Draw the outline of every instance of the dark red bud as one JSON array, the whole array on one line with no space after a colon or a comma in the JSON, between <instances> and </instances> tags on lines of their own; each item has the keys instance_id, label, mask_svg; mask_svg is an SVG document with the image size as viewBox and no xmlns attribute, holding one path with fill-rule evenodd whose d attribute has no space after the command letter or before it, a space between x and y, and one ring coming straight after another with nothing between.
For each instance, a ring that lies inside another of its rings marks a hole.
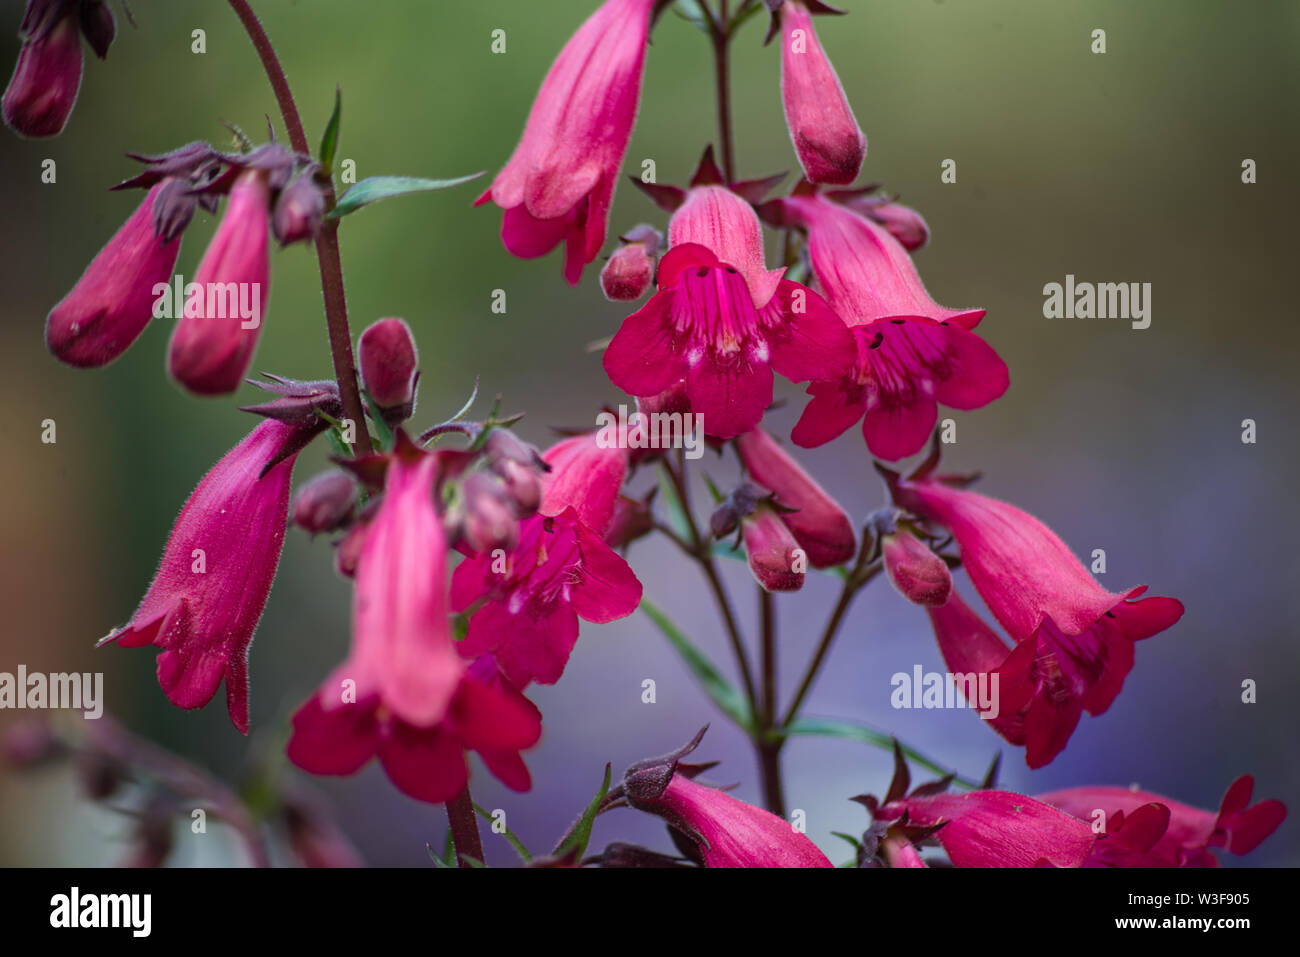
<instances>
[{"instance_id":1,"label":"dark red bud","mask_svg":"<svg viewBox=\"0 0 1300 957\"><path fill-rule=\"evenodd\" d=\"M319 234L325 213L325 197L322 189L312 174L313 167L309 167L300 173L296 180L281 191L275 205L272 218L272 230L282 247L297 242L314 241Z\"/></svg>"},{"instance_id":2,"label":"dark red bud","mask_svg":"<svg viewBox=\"0 0 1300 957\"><path fill-rule=\"evenodd\" d=\"M80 15L81 30L87 41L98 57L104 59L115 37L116 27L114 17L107 3L102 0L86 0L82 3Z\"/></svg>"},{"instance_id":3,"label":"dark red bud","mask_svg":"<svg viewBox=\"0 0 1300 957\"><path fill-rule=\"evenodd\" d=\"M386 413L393 412L393 421L401 421L413 413L417 370L417 353L414 339L408 325L400 318L386 318L375 322L363 332L358 345L358 353L362 379L373 403Z\"/></svg>"},{"instance_id":4,"label":"dark red bud","mask_svg":"<svg viewBox=\"0 0 1300 957\"><path fill-rule=\"evenodd\" d=\"M293 504L292 523L312 535L336 530L346 525L354 514L357 484L349 474L338 470L331 470L317 475L300 487Z\"/></svg>"}]
</instances>

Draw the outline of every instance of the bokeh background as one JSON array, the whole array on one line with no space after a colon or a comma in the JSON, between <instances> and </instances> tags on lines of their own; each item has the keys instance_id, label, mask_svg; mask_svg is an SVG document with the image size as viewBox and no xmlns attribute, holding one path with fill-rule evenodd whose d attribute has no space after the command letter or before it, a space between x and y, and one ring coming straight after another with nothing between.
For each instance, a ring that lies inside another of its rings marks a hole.
<instances>
[{"instance_id":1,"label":"bokeh background","mask_svg":"<svg viewBox=\"0 0 1300 957\"><path fill-rule=\"evenodd\" d=\"M981 332L1011 366L1011 391L988 409L960 415L949 465L985 473L982 489L1043 517L1081 556L1105 548L1109 589L1144 583L1187 604L1182 623L1141 645L1123 694L1105 716L1083 719L1065 754L1037 773L1005 746L1002 784L1030 794L1083 783L1132 784L1210 808L1237 774L1255 773L1258 797L1280 797L1299 810L1296 463L1295 171L1300 155L1297 3L878 0L816 23L871 143L862 181L881 181L928 217L934 238L915 260L938 302L988 308ZM104 671L107 707L132 729L233 782L282 747L287 716L346 652L349 587L333 574L330 545L292 532L251 656L253 736L245 740L228 724L222 694L201 713L174 710L158 691L149 650L93 650L93 641L132 614L187 491L253 423L234 408L255 394L208 402L181 394L162 373L169 322L157 320L120 362L94 373L63 368L44 350L43 318L139 199L104 190L135 170L124 151L160 152L199 138L226 143L225 119L259 136L275 104L250 44L219 0L133 0L138 30L122 24L107 62L88 61L80 101L64 136L44 143L1 135L0 403L3 671ZM515 261L498 244L496 211L471 208L479 184L379 204L345 221L341 238L354 333L379 316L405 316L421 343L420 425L458 409L475 381L527 416L521 432L544 445L551 426L591 424L597 405L622 401L585 345L611 334L628 311L601 298L592 266L576 290L561 282L558 260ZM359 176L399 173L440 177L498 168L512 149L544 70L595 1L264 0L256 5L281 55L314 143L340 83L345 97L339 158L355 159ZM744 738L715 713L651 623L640 615L600 628L586 626L562 683L532 694L546 717L529 796L505 792L474 759L474 793L537 851L551 844L594 792L603 769L669 750L712 721L699 757L723 761L713 777L757 803L758 779ZM943 670L926 618L881 582L860 596L805 711L887 729L946 765L977 778L1002 743L967 711L892 711L888 676L914 666ZM653 157L662 182L683 181L715 131L708 41L670 11L654 35L627 171ZM110 864L124 856L125 819L86 802L65 768L0 781L0 864ZM857 743L803 738L785 750L788 804L806 811L810 836L838 861L848 854L830 831L860 832L868 820L848 796L886 788L890 756ZM442 811L401 797L374 765L353 779L312 781L370 864L421 865L446 831ZM275 254L269 315L254 369L310 378L330 373L315 259L304 246ZM735 137L742 177L796 168L778 101L778 55L755 18L734 42ZM648 593L729 670L725 641L694 569L661 542L638 542L630 555ZM1152 282L1153 323L1143 332L1116 321L1043 319L1042 287L1070 273L1081 280ZM809 469L859 518L883 501L857 431L804 457ZM813 575L802 593L781 599L781 678L787 696L813 648L836 584ZM656 820L621 810L598 821L593 847L618 838L669 846ZM231 843L178 830L177 864L238 862ZM1293 817L1245 864L1300 864L1300 828ZM610 234L663 216L626 183L617 193ZM178 269L191 276L216 221L201 213L186 236ZM727 582L748 627L757 604L745 566L726 561ZM0 3L0 63L13 63L21 3ZM802 393L784 382L773 426L788 436ZM300 481L324 465L324 444L300 458ZM486 834L490 862L510 862L508 846ZM720 483L736 477L733 463L705 460ZM1258 184L1241 184L1242 159L1257 160ZM57 184L39 182L42 159L57 160ZM1258 681L1258 704L1240 703L1243 679ZM957 160L958 183L940 183L942 159ZM1258 444L1241 443L1242 419L1257 420ZM1107 30L1107 53L1089 52L1092 29ZM57 445L39 441L44 418L57 420ZM489 52L494 28L507 30L507 54ZM190 53L192 29L206 30L207 54ZM658 704L640 702L645 677L657 680ZM495 288L507 290L508 314L490 312Z\"/></svg>"}]
</instances>

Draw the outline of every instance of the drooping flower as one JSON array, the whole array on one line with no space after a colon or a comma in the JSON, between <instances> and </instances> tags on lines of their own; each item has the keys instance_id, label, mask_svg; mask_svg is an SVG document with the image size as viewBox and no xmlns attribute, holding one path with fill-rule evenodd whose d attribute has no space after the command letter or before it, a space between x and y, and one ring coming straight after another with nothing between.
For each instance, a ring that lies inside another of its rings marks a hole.
<instances>
[{"instance_id":1,"label":"drooping flower","mask_svg":"<svg viewBox=\"0 0 1300 957\"><path fill-rule=\"evenodd\" d=\"M64 129L78 96L83 66L81 40L83 33L97 56L104 59L115 35L115 23L111 11L103 0L29 0L19 31L23 43L13 75L3 97L4 122L22 136L35 138L56 136Z\"/></svg>"},{"instance_id":2,"label":"drooping flower","mask_svg":"<svg viewBox=\"0 0 1300 957\"><path fill-rule=\"evenodd\" d=\"M157 574L131 621L99 641L126 647L156 645L158 681L171 703L186 709L200 708L213 698L224 677L230 719L243 734L248 730L247 653L272 585L286 528L291 473L296 455L310 432L276 420L261 423L209 471L186 502L168 540Z\"/></svg>"},{"instance_id":3,"label":"drooping flower","mask_svg":"<svg viewBox=\"0 0 1300 957\"><path fill-rule=\"evenodd\" d=\"M750 205L736 193L720 185L699 185L688 191L669 224L669 250L659 264L657 292L641 310L626 319L604 354L604 367L615 385L636 396L655 396L684 378L692 410L702 415L706 434L728 439L755 427L772 398L774 370L794 382L838 379L847 374L853 362L854 344L844 324L818 294L765 268L760 224Z\"/></svg>"},{"instance_id":4,"label":"drooping flower","mask_svg":"<svg viewBox=\"0 0 1300 957\"><path fill-rule=\"evenodd\" d=\"M51 311L47 319L46 342L52 353L66 364L84 368L99 367L115 360L134 342L153 316L156 285L170 282L180 247L179 230L170 234L161 215L175 180L163 180L154 185L138 208L94 258L76 285Z\"/></svg>"},{"instance_id":5,"label":"drooping flower","mask_svg":"<svg viewBox=\"0 0 1300 957\"><path fill-rule=\"evenodd\" d=\"M269 213L271 192L266 172L251 167L239 174L230 191L227 210L199 265L194 279L195 295L187 295L183 313L176 325L169 346L168 366L170 374L186 389L198 395L226 394L237 390L252 360L269 296Z\"/></svg>"},{"instance_id":6,"label":"drooping flower","mask_svg":"<svg viewBox=\"0 0 1300 957\"><path fill-rule=\"evenodd\" d=\"M938 403L961 411L982 407L1003 394L1010 383L1006 366L993 349L973 332L985 311L942 308L926 292L906 251L886 228L821 195L806 191L765 205L764 212L772 220L806 229L812 269L829 305L849 327L855 340L856 362L845 376L820 378L807 389L812 398L791 435L796 445L812 448L834 439L862 417L864 438L871 452L882 459L897 460L921 450L936 423Z\"/></svg>"},{"instance_id":7,"label":"drooping flower","mask_svg":"<svg viewBox=\"0 0 1300 957\"><path fill-rule=\"evenodd\" d=\"M656 0L606 0L569 40L548 73L535 100L519 146L477 204L490 200L504 210L501 234L506 250L522 259L546 255L562 242L565 246L564 277L572 286L578 283L584 266L596 258L604 243L611 202L636 115L651 16Z\"/></svg>"},{"instance_id":8,"label":"drooping flower","mask_svg":"<svg viewBox=\"0 0 1300 957\"><path fill-rule=\"evenodd\" d=\"M1008 504L927 477L906 480L887 473L895 504L950 531L960 547L962 564L985 604L1015 643L1011 650L954 591L945 604L928 608L940 647L953 673L998 673L1000 686L999 717L990 723L1011 743L1026 746L1026 760L1031 769L1046 765L1064 748L1082 713L1102 714L1114 700L1134 662L1134 642L1166 630L1182 616L1183 605L1167 597L1142 597L1145 585L1115 594L1101 587L1057 535L1032 516Z\"/></svg>"},{"instance_id":9,"label":"drooping flower","mask_svg":"<svg viewBox=\"0 0 1300 957\"><path fill-rule=\"evenodd\" d=\"M852 522L842 507L760 426L736 437L736 449L745 469L754 482L771 492L775 503L781 507L779 518L789 529L807 556L808 564L817 569L842 564L854 555L856 544Z\"/></svg>"},{"instance_id":10,"label":"drooping flower","mask_svg":"<svg viewBox=\"0 0 1300 957\"><path fill-rule=\"evenodd\" d=\"M540 715L521 695L495 687L487 674L470 672L457 651L448 618L447 545L433 498L440 460L407 446L388 463L382 504L366 529L355 571L352 652L295 715L288 755L297 766L317 774L352 774L376 755L398 790L417 799L435 803L450 799L464 789L467 778L464 748L492 753L508 772L499 775L511 787L521 782L515 764L518 751L535 743L540 735Z\"/></svg>"},{"instance_id":11,"label":"drooping flower","mask_svg":"<svg viewBox=\"0 0 1300 957\"><path fill-rule=\"evenodd\" d=\"M1255 779L1245 774L1231 783L1216 812L1192 807L1151 792L1121 787L1084 787L1067 789L1039 795L1038 799L1086 821L1103 821L1104 831L1085 867L1218 867L1218 859L1209 849L1220 847L1240 856L1250 852L1277 829L1286 815L1285 805L1276 799L1250 804Z\"/></svg>"},{"instance_id":12,"label":"drooping flower","mask_svg":"<svg viewBox=\"0 0 1300 957\"><path fill-rule=\"evenodd\" d=\"M922 793L900 797L871 809L875 821L924 831L941 845L955 867L1081 867L1088 858L1096 840L1088 824L1044 802L1018 794L994 790L981 790L962 794Z\"/></svg>"},{"instance_id":13,"label":"drooping flower","mask_svg":"<svg viewBox=\"0 0 1300 957\"><path fill-rule=\"evenodd\" d=\"M802 0L786 0L780 5L779 14L782 37L781 54L781 88L786 121L797 156L808 180L813 183L847 185L857 177L866 155L867 141L853 114L839 79L816 34L808 5ZM821 3L813 3L820 11L825 9Z\"/></svg>"},{"instance_id":14,"label":"drooping flower","mask_svg":"<svg viewBox=\"0 0 1300 957\"><path fill-rule=\"evenodd\" d=\"M686 764L680 760L697 746L703 735L703 729L690 744L665 756L641 761L627 769L619 789L631 807L662 817L694 850L696 861L706 867L777 868L833 867L831 863L809 838L776 815L732 797L725 792L692 780L706 767Z\"/></svg>"},{"instance_id":15,"label":"drooping flower","mask_svg":"<svg viewBox=\"0 0 1300 957\"><path fill-rule=\"evenodd\" d=\"M626 562L602 540L613 519L618 492L627 468L626 449L601 447L593 433L560 442L545 454L551 469L543 478L544 487L539 512L520 523L518 545L508 553L478 552L466 558L453 572L452 607L460 613L476 606L458 651L467 658L493 653L506 679L520 689L532 681L550 685L559 680L578 636L580 618L593 623L606 623L632 614L641 600L641 585Z\"/></svg>"}]
</instances>

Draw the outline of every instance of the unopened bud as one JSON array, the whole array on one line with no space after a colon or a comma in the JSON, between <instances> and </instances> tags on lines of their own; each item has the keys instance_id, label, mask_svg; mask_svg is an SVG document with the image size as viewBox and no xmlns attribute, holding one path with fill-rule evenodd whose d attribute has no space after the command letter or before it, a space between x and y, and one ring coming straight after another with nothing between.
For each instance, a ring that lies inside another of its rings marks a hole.
<instances>
[{"instance_id":1,"label":"unopened bud","mask_svg":"<svg viewBox=\"0 0 1300 957\"><path fill-rule=\"evenodd\" d=\"M937 606L945 604L951 592L952 584L951 573L945 561L908 530L900 527L896 532L884 535L881 541L885 568L889 578L899 592L911 602L925 606Z\"/></svg>"},{"instance_id":2,"label":"unopened bud","mask_svg":"<svg viewBox=\"0 0 1300 957\"><path fill-rule=\"evenodd\" d=\"M642 297L653 281L657 256L662 240L661 235L650 226L641 225L622 238L622 244L610 257L600 275L601 286L606 298L612 301L633 301Z\"/></svg>"},{"instance_id":3,"label":"unopened bud","mask_svg":"<svg viewBox=\"0 0 1300 957\"><path fill-rule=\"evenodd\" d=\"M519 524L512 507L512 500L504 485L497 478L478 471L466 479L461 486L464 512L463 531L467 543L472 550L478 553L488 552L496 548L511 550L519 543Z\"/></svg>"},{"instance_id":4,"label":"unopened bud","mask_svg":"<svg viewBox=\"0 0 1300 957\"><path fill-rule=\"evenodd\" d=\"M348 523L354 513L356 490L356 483L349 474L339 470L330 470L316 476L300 487L294 501L292 523L312 535L336 530Z\"/></svg>"},{"instance_id":5,"label":"unopened bud","mask_svg":"<svg viewBox=\"0 0 1300 957\"><path fill-rule=\"evenodd\" d=\"M359 362L362 380L374 404L385 413L385 420L391 424L408 418L414 410L415 386L418 374L416 345L410 329L401 318L386 318L375 322L363 332L358 345Z\"/></svg>"},{"instance_id":6,"label":"unopened bud","mask_svg":"<svg viewBox=\"0 0 1300 957\"><path fill-rule=\"evenodd\" d=\"M272 229L282 247L296 242L313 241L319 235L325 212L325 198L322 188L313 175L313 167L309 167L299 174L295 180L281 191L275 206L272 219Z\"/></svg>"}]
</instances>

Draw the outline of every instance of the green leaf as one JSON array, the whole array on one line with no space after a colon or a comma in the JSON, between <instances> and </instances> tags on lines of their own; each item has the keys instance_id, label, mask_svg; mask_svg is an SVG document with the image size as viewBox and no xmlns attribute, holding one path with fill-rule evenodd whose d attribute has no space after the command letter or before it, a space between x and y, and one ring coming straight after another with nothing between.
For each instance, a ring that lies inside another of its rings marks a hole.
<instances>
[{"instance_id":1,"label":"green leaf","mask_svg":"<svg viewBox=\"0 0 1300 957\"><path fill-rule=\"evenodd\" d=\"M395 436L392 430L385 421L380 410L374 403L368 391L363 391L363 398L370 413L371 423L373 428L372 443L375 447L375 451L385 453L391 451L395 444Z\"/></svg>"},{"instance_id":2,"label":"green leaf","mask_svg":"<svg viewBox=\"0 0 1300 957\"><path fill-rule=\"evenodd\" d=\"M450 179L439 180L399 176L380 176L366 178L350 187L342 196L333 210L328 214L328 218L339 218L380 200L412 193L445 189L466 183L484 175L481 171L471 175Z\"/></svg>"},{"instance_id":3,"label":"green leaf","mask_svg":"<svg viewBox=\"0 0 1300 957\"><path fill-rule=\"evenodd\" d=\"M520 839L507 826L502 835L509 842L525 864L532 862L532 857ZM472 803L475 812L493 825L496 823L491 812L476 803Z\"/></svg>"},{"instance_id":4,"label":"green leaf","mask_svg":"<svg viewBox=\"0 0 1300 957\"><path fill-rule=\"evenodd\" d=\"M841 839L848 843L856 850L860 849L861 845L859 839L847 833L832 831L832 835Z\"/></svg>"},{"instance_id":5,"label":"green leaf","mask_svg":"<svg viewBox=\"0 0 1300 957\"><path fill-rule=\"evenodd\" d=\"M896 743L901 752L914 763L941 775L948 775L952 772L920 753L896 740L891 736L857 723L833 719L809 718L798 718L784 729L785 737L794 735L832 737L854 740L887 750L893 751ZM968 789L977 789L980 785L954 774L953 782ZM781 735L780 730L772 732Z\"/></svg>"},{"instance_id":6,"label":"green leaf","mask_svg":"<svg viewBox=\"0 0 1300 957\"><path fill-rule=\"evenodd\" d=\"M573 850L575 858L580 859L585 852L589 842L594 821L602 803L610 788L612 767L607 762L601 787L578 820L569 830L554 851L552 856L561 857Z\"/></svg>"},{"instance_id":7,"label":"green leaf","mask_svg":"<svg viewBox=\"0 0 1300 957\"><path fill-rule=\"evenodd\" d=\"M677 0L673 9L675 14L691 23L699 29L707 34L711 32L708 17L702 6L701 0Z\"/></svg>"},{"instance_id":8,"label":"green leaf","mask_svg":"<svg viewBox=\"0 0 1300 957\"><path fill-rule=\"evenodd\" d=\"M688 668L711 700L737 725L748 732L754 728L754 720L748 703L744 697L715 667L686 635L659 609L643 597L640 607L664 634L681 656Z\"/></svg>"},{"instance_id":9,"label":"green leaf","mask_svg":"<svg viewBox=\"0 0 1300 957\"><path fill-rule=\"evenodd\" d=\"M333 111L322 138L318 156L323 167L327 172L332 170L335 155L339 136L341 109L341 88L336 86L336 97Z\"/></svg>"}]
</instances>

